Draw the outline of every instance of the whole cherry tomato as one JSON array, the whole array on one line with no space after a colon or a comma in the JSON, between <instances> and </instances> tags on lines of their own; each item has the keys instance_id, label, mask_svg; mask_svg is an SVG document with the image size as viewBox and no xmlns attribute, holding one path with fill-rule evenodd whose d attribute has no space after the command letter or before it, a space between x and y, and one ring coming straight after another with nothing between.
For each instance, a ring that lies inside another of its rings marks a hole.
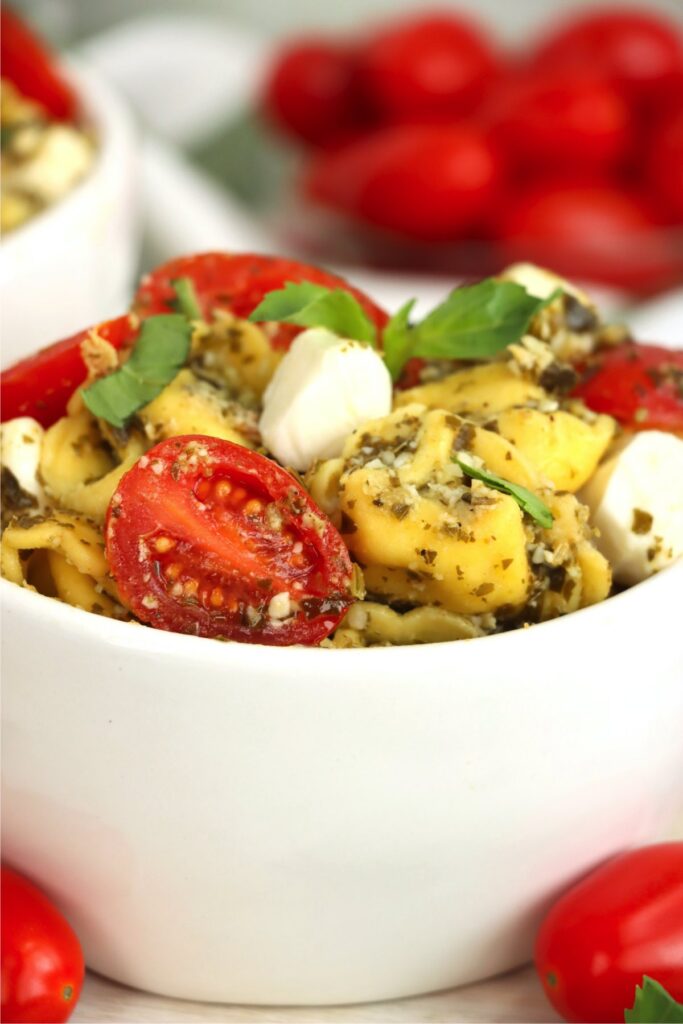
<instances>
[{"instance_id":1,"label":"whole cherry tomato","mask_svg":"<svg viewBox=\"0 0 683 1024\"><path fill-rule=\"evenodd\" d=\"M537 67L553 70L582 68L599 69L611 77L618 86L624 89L630 100L651 105L665 95L670 83L683 69L683 37L680 30L674 23L646 8L628 9L621 6L571 16L551 30L540 41L531 62Z\"/></svg>"},{"instance_id":2,"label":"whole cherry tomato","mask_svg":"<svg viewBox=\"0 0 683 1024\"><path fill-rule=\"evenodd\" d=\"M471 127L435 125L397 125L379 130L370 137L332 153L319 153L309 168L304 187L310 197L359 221L415 239L429 241L454 239L477 221L496 197L501 175L500 164L496 151L481 133Z\"/></svg>"},{"instance_id":3,"label":"whole cherry tomato","mask_svg":"<svg viewBox=\"0 0 683 1024\"><path fill-rule=\"evenodd\" d=\"M293 476L265 456L218 438L190 435L170 438L150 450L124 475L110 502L105 528L106 555L124 604L142 621L163 630L269 645L318 644L334 629L352 602L352 568L348 552L338 531Z\"/></svg>"},{"instance_id":4,"label":"whole cherry tomato","mask_svg":"<svg viewBox=\"0 0 683 1024\"><path fill-rule=\"evenodd\" d=\"M523 75L508 82L499 92L498 110L494 117L494 134L516 165L530 169L554 167L564 170L612 168L624 158L632 142L631 120L627 104L618 90L606 79L593 72L581 70L570 72L541 72Z\"/></svg>"},{"instance_id":5,"label":"whole cherry tomato","mask_svg":"<svg viewBox=\"0 0 683 1024\"><path fill-rule=\"evenodd\" d=\"M14 85L23 96L40 104L53 119L71 121L77 112L78 102L74 90L58 71L55 61L44 45L10 8L4 5L0 14L0 61L3 77Z\"/></svg>"},{"instance_id":6,"label":"whole cherry tomato","mask_svg":"<svg viewBox=\"0 0 683 1024\"><path fill-rule=\"evenodd\" d=\"M1 926L2 1002L0 1019L7 1024L58 1024L69 1019L79 998L84 976L84 961L79 941L69 924L43 893L25 878L10 868L3 866L1 872Z\"/></svg>"},{"instance_id":7,"label":"whole cherry tomato","mask_svg":"<svg viewBox=\"0 0 683 1024\"><path fill-rule=\"evenodd\" d=\"M574 392L591 410L611 415L630 430L657 429L683 433L683 350L674 350L658 346L629 342L596 354L583 369L582 378Z\"/></svg>"},{"instance_id":8,"label":"whole cherry tomato","mask_svg":"<svg viewBox=\"0 0 683 1024\"><path fill-rule=\"evenodd\" d=\"M298 283L304 281L345 290L355 297L380 331L387 322L387 314L362 292L352 286L344 279L315 266L280 257L214 252L177 258L166 263L144 277L134 298L133 311L142 317L174 311L176 298L171 282L180 277L187 277L191 281L204 317L209 321L215 309L227 310L239 317L247 317L269 291L281 288L288 282ZM282 348L288 346L301 329L288 324L277 324L270 335L272 346Z\"/></svg>"},{"instance_id":9,"label":"whole cherry tomato","mask_svg":"<svg viewBox=\"0 0 683 1024\"><path fill-rule=\"evenodd\" d=\"M266 113L279 128L299 139L318 145L354 129L361 118L355 84L356 56L352 46L315 37L300 40L287 46L279 53L267 79L264 91L263 104Z\"/></svg>"},{"instance_id":10,"label":"whole cherry tomato","mask_svg":"<svg viewBox=\"0 0 683 1024\"><path fill-rule=\"evenodd\" d=\"M668 284L682 274L683 258L675 242L662 228L654 210L639 196L609 184L557 181L549 181L533 185L516 195L510 195L499 215L497 233L501 241L501 262L507 263L522 259L548 266L568 278L590 279L638 292L645 292Z\"/></svg>"},{"instance_id":11,"label":"whole cherry tomato","mask_svg":"<svg viewBox=\"0 0 683 1024\"><path fill-rule=\"evenodd\" d=\"M683 98L680 109L658 127L650 140L646 165L646 174L653 193L667 208L674 222L683 224Z\"/></svg>"},{"instance_id":12,"label":"whole cherry tomato","mask_svg":"<svg viewBox=\"0 0 683 1024\"><path fill-rule=\"evenodd\" d=\"M482 97L487 86L500 72L500 60L493 47L480 28L461 15L446 12L411 15L380 28L372 34L362 50L359 63L360 83L369 103L379 116L391 120L413 120L417 117L436 113L461 114L471 111Z\"/></svg>"},{"instance_id":13,"label":"whole cherry tomato","mask_svg":"<svg viewBox=\"0 0 683 1024\"><path fill-rule=\"evenodd\" d=\"M93 329L118 350L133 343L137 335L137 328L133 326L128 316L123 316L77 333L71 337L55 343L24 359L0 374L0 403L3 422L18 416L32 416L45 427L49 427L65 413L66 404L73 391L86 380L86 367L80 353L81 343Z\"/></svg>"},{"instance_id":14,"label":"whole cherry tomato","mask_svg":"<svg viewBox=\"0 0 683 1024\"><path fill-rule=\"evenodd\" d=\"M624 1010L632 1006L636 987L646 975L657 981L678 1001L683 1000L683 841L641 848L622 854L606 862L560 897L543 921L536 940L535 964L547 997L560 1015L569 1022L619 1022L624 1020Z\"/></svg>"}]
</instances>

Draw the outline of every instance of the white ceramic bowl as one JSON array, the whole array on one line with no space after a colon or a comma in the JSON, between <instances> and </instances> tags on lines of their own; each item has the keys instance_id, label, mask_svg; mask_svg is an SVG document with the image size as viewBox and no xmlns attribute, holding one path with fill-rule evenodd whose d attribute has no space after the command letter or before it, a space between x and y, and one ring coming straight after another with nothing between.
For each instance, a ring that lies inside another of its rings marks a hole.
<instances>
[{"instance_id":1,"label":"white ceramic bowl","mask_svg":"<svg viewBox=\"0 0 683 1024\"><path fill-rule=\"evenodd\" d=\"M421 647L338 651L225 644L98 618L2 581L4 632L3 834L5 859L35 879L62 905L82 939L90 967L122 982L179 997L259 1004L325 1003L373 1000L444 988L501 971L527 959L540 914L561 887L615 851L656 838L683 802L683 647L680 641L681 565L598 606L533 628L481 639Z\"/></svg>"},{"instance_id":2,"label":"white ceramic bowl","mask_svg":"<svg viewBox=\"0 0 683 1024\"><path fill-rule=\"evenodd\" d=\"M4 238L0 246L0 296L3 308L3 365L8 365L39 347L103 319L119 314L127 307L138 255L137 178L137 142L128 110L116 94L93 71L78 68L69 72L82 100L85 118L93 126L99 147L91 171L68 195Z\"/></svg>"}]
</instances>

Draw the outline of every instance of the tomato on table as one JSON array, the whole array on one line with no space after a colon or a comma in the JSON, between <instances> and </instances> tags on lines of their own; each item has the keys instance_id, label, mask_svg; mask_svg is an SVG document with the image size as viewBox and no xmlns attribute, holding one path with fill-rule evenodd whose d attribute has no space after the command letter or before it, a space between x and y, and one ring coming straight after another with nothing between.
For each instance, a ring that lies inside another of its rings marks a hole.
<instances>
[{"instance_id":1,"label":"tomato on table","mask_svg":"<svg viewBox=\"0 0 683 1024\"><path fill-rule=\"evenodd\" d=\"M674 350L658 346L627 342L613 349L598 353L584 369L582 379L573 394L582 399L591 410L611 415L630 430L655 429L683 433L683 350Z\"/></svg>"},{"instance_id":2,"label":"tomato on table","mask_svg":"<svg viewBox=\"0 0 683 1024\"><path fill-rule=\"evenodd\" d=\"M660 983L675 1000L683 1001L683 842L673 842L646 847L621 854L603 864L560 897L543 921L536 940L535 957L536 968L548 999L562 1017L569 1022L616 1022L624 1020L624 1010L633 1006L635 990L646 975Z\"/></svg>"},{"instance_id":3,"label":"tomato on table","mask_svg":"<svg viewBox=\"0 0 683 1024\"><path fill-rule=\"evenodd\" d=\"M607 183L563 180L533 184L517 194L510 194L507 203L501 207L496 227L501 252L500 265L523 260L551 267L558 273L570 279L590 279L642 293L671 284L683 271L683 256L678 245L662 227L656 211L649 202L638 194Z\"/></svg>"},{"instance_id":4,"label":"tomato on table","mask_svg":"<svg viewBox=\"0 0 683 1024\"><path fill-rule=\"evenodd\" d=\"M478 26L463 16L450 13L414 14L379 28L371 35L362 50L359 60L359 81L367 101L376 114L388 120L410 120L432 114L462 115L471 111L482 98L487 86L501 71L500 59L489 39Z\"/></svg>"},{"instance_id":5,"label":"tomato on table","mask_svg":"<svg viewBox=\"0 0 683 1024\"><path fill-rule=\"evenodd\" d=\"M32 416L45 427L49 427L65 413L67 401L76 388L85 381L87 373L80 351L80 345L92 330L118 350L132 344L137 335L137 330L127 315L79 332L68 338L55 343L20 361L0 374L0 403L3 422L19 416Z\"/></svg>"},{"instance_id":6,"label":"tomato on table","mask_svg":"<svg viewBox=\"0 0 683 1024\"><path fill-rule=\"evenodd\" d=\"M367 138L331 153L319 153L309 167L303 186L309 197L360 222L421 241L443 241L459 237L484 214L497 195L501 174L497 153L482 133L475 128L466 126L404 124L382 128Z\"/></svg>"},{"instance_id":7,"label":"tomato on table","mask_svg":"<svg viewBox=\"0 0 683 1024\"><path fill-rule=\"evenodd\" d=\"M282 288L288 282L298 283L306 281L332 288L341 288L354 296L381 332L388 319L387 314L366 295L342 278L315 266L279 257L250 254L232 254L220 252L211 252L173 259L144 277L134 299L133 311L142 317L174 311L176 296L171 283L178 278L185 277L191 281L203 316L209 321L215 309L228 310L238 317L248 317L268 292ZM278 348L287 348L301 329L287 324L277 324L270 335L272 346Z\"/></svg>"},{"instance_id":8,"label":"tomato on table","mask_svg":"<svg viewBox=\"0 0 683 1024\"><path fill-rule=\"evenodd\" d=\"M352 565L341 535L290 473L262 455L224 440L198 435L169 438L150 450L122 479L110 503L105 526L106 554L123 602L140 620L156 628L201 636L272 645L318 644L335 628L352 602Z\"/></svg>"},{"instance_id":9,"label":"tomato on table","mask_svg":"<svg viewBox=\"0 0 683 1024\"><path fill-rule=\"evenodd\" d=\"M649 143L646 164L646 175L652 191L667 209L673 222L683 224L683 93L679 110L665 120L655 129Z\"/></svg>"},{"instance_id":10,"label":"tomato on table","mask_svg":"<svg viewBox=\"0 0 683 1024\"><path fill-rule=\"evenodd\" d=\"M600 68L623 90L630 100L652 106L664 97L670 85L683 70L683 35L673 20L669 21L644 7L639 9L611 8L569 17L548 32L540 41L531 60L532 66L551 70L587 68Z\"/></svg>"},{"instance_id":11,"label":"tomato on table","mask_svg":"<svg viewBox=\"0 0 683 1024\"><path fill-rule=\"evenodd\" d=\"M41 41L7 5L3 5L0 15L0 61L3 77L14 85L23 96L40 104L53 119L66 121L72 121L77 113L78 103L75 92L58 70L54 59Z\"/></svg>"},{"instance_id":12,"label":"tomato on table","mask_svg":"<svg viewBox=\"0 0 683 1024\"><path fill-rule=\"evenodd\" d=\"M1 872L1 910L2 1005L0 1019L8 1024L22 1024L30 1022L37 1024L57 1024L68 1020L78 1001L84 977L84 964L82 952L78 939L65 918L40 890L27 879L8 867L3 866Z\"/></svg>"},{"instance_id":13,"label":"tomato on table","mask_svg":"<svg viewBox=\"0 0 683 1024\"><path fill-rule=\"evenodd\" d=\"M360 107L357 101L355 82L356 56L354 48L350 45L313 37L301 39L284 47L277 56L266 82L263 98L263 106L266 114L278 127L297 138L315 145L320 145L355 127L361 119Z\"/></svg>"},{"instance_id":14,"label":"tomato on table","mask_svg":"<svg viewBox=\"0 0 683 1024\"><path fill-rule=\"evenodd\" d=\"M554 71L521 74L508 80L492 100L497 109L492 114L494 135L517 166L529 169L554 167L564 170L575 168L580 170L610 168L620 163L630 149L632 142L630 113L624 98L609 80L592 71L582 69L570 72Z\"/></svg>"}]
</instances>

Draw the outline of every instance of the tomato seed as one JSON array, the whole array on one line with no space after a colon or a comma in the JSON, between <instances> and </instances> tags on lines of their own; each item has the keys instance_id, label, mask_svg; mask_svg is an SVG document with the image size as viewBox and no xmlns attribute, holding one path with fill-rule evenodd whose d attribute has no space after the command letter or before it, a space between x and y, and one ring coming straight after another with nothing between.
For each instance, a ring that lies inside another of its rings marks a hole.
<instances>
[{"instance_id":1,"label":"tomato seed","mask_svg":"<svg viewBox=\"0 0 683 1024\"><path fill-rule=\"evenodd\" d=\"M216 497L219 499L226 499L232 490L232 486L228 480L220 480L215 486L214 492Z\"/></svg>"},{"instance_id":2,"label":"tomato seed","mask_svg":"<svg viewBox=\"0 0 683 1024\"><path fill-rule=\"evenodd\" d=\"M243 512L247 515L257 515L262 512L264 507L262 502L255 498L253 498L246 502L243 508Z\"/></svg>"},{"instance_id":3,"label":"tomato seed","mask_svg":"<svg viewBox=\"0 0 683 1024\"><path fill-rule=\"evenodd\" d=\"M190 597L196 597L198 590L198 581L195 579L185 581L183 588L185 596Z\"/></svg>"},{"instance_id":4,"label":"tomato seed","mask_svg":"<svg viewBox=\"0 0 683 1024\"><path fill-rule=\"evenodd\" d=\"M196 484L194 489L196 498L203 502L209 495L211 488L210 481L203 479Z\"/></svg>"},{"instance_id":5,"label":"tomato seed","mask_svg":"<svg viewBox=\"0 0 683 1024\"><path fill-rule=\"evenodd\" d=\"M165 536L161 536L155 540L155 548L158 553L166 553L174 547L176 542L169 537Z\"/></svg>"},{"instance_id":6,"label":"tomato seed","mask_svg":"<svg viewBox=\"0 0 683 1024\"><path fill-rule=\"evenodd\" d=\"M217 608L222 606L224 602L224 596L223 592L219 587L215 587L211 592L210 597L210 603L213 607Z\"/></svg>"},{"instance_id":7,"label":"tomato seed","mask_svg":"<svg viewBox=\"0 0 683 1024\"><path fill-rule=\"evenodd\" d=\"M171 563L165 570L165 574L166 578L172 581L178 579L182 570L180 563Z\"/></svg>"}]
</instances>

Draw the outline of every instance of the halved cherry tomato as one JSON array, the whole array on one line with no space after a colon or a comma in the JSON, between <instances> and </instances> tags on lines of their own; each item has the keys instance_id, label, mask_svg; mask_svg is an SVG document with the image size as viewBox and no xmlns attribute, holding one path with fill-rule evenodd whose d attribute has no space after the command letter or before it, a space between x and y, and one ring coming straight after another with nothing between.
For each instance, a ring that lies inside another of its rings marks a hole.
<instances>
[{"instance_id":1,"label":"halved cherry tomato","mask_svg":"<svg viewBox=\"0 0 683 1024\"><path fill-rule=\"evenodd\" d=\"M532 59L532 66L550 70L586 68L593 70L599 68L619 86L632 101L650 106L664 96L670 84L683 70L683 35L673 20L669 21L645 7L629 10L617 6L567 17L540 40Z\"/></svg>"},{"instance_id":2,"label":"halved cherry tomato","mask_svg":"<svg viewBox=\"0 0 683 1024\"><path fill-rule=\"evenodd\" d=\"M297 138L318 145L354 129L361 119L355 84L356 53L351 45L329 41L323 38L314 37L301 39L284 47L278 55L265 86L263 102L266 113L277 126Z\"/></svg>"},{"instance_id":3,"label":"halved cherry tomato","mask_svg":"<svg viewBox=\"0 0 683 1024\"><path fill-rule=\"evenodd\" d=\"M628 107L620 92L606 79L595 72L581 69L577 71L522 74L507 81L499 91L494 130L497 139L518 166L531 170L550 167L581 170L613 167L623 159L631 144L630 115Z\"/></svg>"},{"instance_id":4,"label":"halved cherry tomato","mask_svg":"<svg viewBox=\"0 0 683 1024\"><path fill-rule=\"evenodd\" d=\"M336 626L352 602L350 557L339 533L293 476L264 456L221 439L191 435L169 438L152 449L123 477L110 503L105 528L106 554L124 604L143 622L164 630L268 645L317 644Z\"/></svg>"},{"instance_id":5,"label":"halved cherry tomato","mask_svg":"<svg viewBox=\"0 0 683 1024\"><path fill-rule=\"evenodd\" d=\"M77 111L78 103L76 93L58 71L55 61L44 45L10 8L4 5L0 14L0 60L3 78L11 82L23 96L40 104L55 120L73 121Z\"/></svg>"},{"instance_id":6,"label":"halved cherry tomato","mask_svg":"<svg viewBox=\"0 0 683 1024\"><path fill-rule=\"evenodd\" d=\"M83 954L77 937L64 917L40 890L24 877L4 865L1 872L1 921L2 999L0 1019L7 1024L58 1024L69 1019L79 998L84 976Z\"/></svg>"},{"instance_id":7,"label":"halved cherry tomato","mask_svg":"<svg viewBox=\"0 0 683 1024\"><path fill-rule=\"evenodd\" d=\"M669 284L679 278L683 269L683 256L677 243L662 228L656 212L650 203L637 194L610 184L563 181L548 181L532 185L515 195L510 193L496 225L498 237L502 240L500 261L502 265L522 259L550 267L558 273L569 278L588 279L643 293Z\"/></svg>"},{"instance_id":8,"label":"halved cherry tomato","mask_svg":"<svg viewBox=\"0 0 683 1024\"><path fill-rule=\"evenodd\" d=\"M646 975L659 982L675 1000L683 1001L683 842L671 842L629 851L606 862L562 895L545 918L538 933L535 951L536 967L548 999L562 1017L569 1022L618 1022L624 1020L624 1010L633 1006L635 990Z\"/></svg>"},{"instance_id":9,"label":"halved cherry tomato","mask_svg":"<svg viewBox=\"0 0 683 1024\"><path fill-rule=\"evenodd\" d=\"M371 34L361 53L359 64L360 83L368 102L377 114L389 120L410 120L432 114L460 115L471 111L482 97L487 86L500 73L500 62L494 48L480 28L462 14L445 13L413 14L379 28Z\"/></svg>"},{"instance_id":10,"label":"halved cherry tomato","mask_svg":"<svg viewBox=\"0 0 683 1024\"><path fill-rule=\"evenodd\" d=\"M500 180L500 169L497 155L483 134L469 126L403 124L382 128L367 138L331 153L318 154L309 168L303 187L310 197L359 221L417 240L436 241L457 238L483 215L496 196Z\"/></svg>"},{"instance_id":11,"label":"halved cherry tomato","mask_svg":"<svg viewBox=\"0 0 683 1024\"><path fill-rule=\"evenodd\" d=\"M191 280L203 315L210 320L214 309L228 310L238 317L248 317L268 292L281 288L288 282L308 281L328 287L344 289L356 298L380 331L388 320L387 314L362 292L349 284L345 279L315 266L279 257L250 254L232 254L220 252L211 252L178 258L159 267L143 279L134 299L133 311L142 317L173 311L175 298L172 281L180 277L187 277ZM302 328L281 324L274 328L270 341L274 347L286 348Z\"/></svg>"},{"instance_id":12,"label":"halved cherry tomato","mask_svg":"<svg viewBox=\"0 0 683 1024\"><path fill-rule=\"evenodd\" d=\"M86 368L80 353L80 344L93 329L118 350L132 343L138 332L128 316L123 316L87 329L47 347L17 363L0 374L0 407L3 422L19 416L32 416L45 427L49 427L64 414L67 401L73 392L86 378Z\"/></svg>"},{"instance_id":13,"label":"halved cherry tomato","mask_svg":"<svg viewBox=\"0 0 683 1024\"><path fill-rule=\"evenodd\" d=\"M632 342L628 342L596 355L595 359L585 367L583 379L574 392L593 411L609 414L631 430L658 429L683 433L683 351Z\"/></svg>"}]
</instances>

